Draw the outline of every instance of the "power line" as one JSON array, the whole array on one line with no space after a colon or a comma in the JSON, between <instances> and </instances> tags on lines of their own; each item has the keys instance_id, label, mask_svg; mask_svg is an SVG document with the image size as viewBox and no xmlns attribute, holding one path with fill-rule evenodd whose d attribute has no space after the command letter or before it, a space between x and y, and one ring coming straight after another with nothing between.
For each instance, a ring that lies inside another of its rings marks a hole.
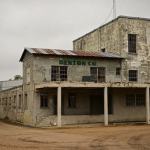
<instances>
[{"instance_id":1,"label":"power line","mask_svg":"<svg viewBox=\"0 0 150 150\"><path fill-rule=\"evenodd\" d=\"M117 18L116 17L116 0L113 0L113 5L108 15L105 19L103 23L104 25L107 21L108 23L108 21L113 14L113 19Z\"/></svg>"},{"instance_id":2,"label":"power line","mask_svg":"<svg viewBox=\"0 0 150 150\"><path fill-rule=\"evenodd\" d=\"M113 0L113 19L117 18L116 17L116 0Z\"/></svg>"},{"instance_id":3,"label":"power line","mask_svg":"<svg viewBox=\"0 0 150 150\"><path fill-rule=\"evenodd\" d=\"M105 19L103 24L104 24L108 21L111 16L113 11L113 7L112 7L108 15Z\"/></svg>"}]
</instances>

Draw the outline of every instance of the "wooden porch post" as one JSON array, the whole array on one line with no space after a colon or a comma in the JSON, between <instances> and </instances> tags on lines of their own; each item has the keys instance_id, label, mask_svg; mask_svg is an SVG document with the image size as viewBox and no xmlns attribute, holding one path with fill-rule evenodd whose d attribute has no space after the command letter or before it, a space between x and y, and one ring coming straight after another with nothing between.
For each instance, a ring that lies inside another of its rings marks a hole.
<instances>
[{"instance_id":1,"label":"wooden porch post","mask_svg":"<svg viewBox=\"0 0 150 150\"><path fill-rule=\"evenodd\" d=\"M104 125L107 126L108 126L108 87L104 87Z\"/></svg>"},{"instance_id":2,"label":"wooden porch post","mask_svg":"<svg viewBox=\"0 0 150 150\"><path fill-rule=\"evenodd\" d=\"M60 127L61 127L61 87L58 87L57 90L57 126Z\"/></svg>"},{"instance_id":3,"label":"wooden porch post","mask_svg":"<svg viewBox=\"0 0 150 150\"><path fill-rule=\"evenodd\" d=\"M150 111L149 113L150 110L150 106L149 108L150 103L150 99L149 95L150 97L149 91L149 87L146 87L146 123L149 124L150 124L149 118L150 116Z\"/></svg>"}]
</instances>

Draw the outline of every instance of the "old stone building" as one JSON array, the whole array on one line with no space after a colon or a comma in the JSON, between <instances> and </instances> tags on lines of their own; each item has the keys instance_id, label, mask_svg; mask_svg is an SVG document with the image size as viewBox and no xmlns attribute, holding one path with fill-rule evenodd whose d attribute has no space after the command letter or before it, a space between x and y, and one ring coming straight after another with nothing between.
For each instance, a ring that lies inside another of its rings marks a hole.
<instances>
[{"instance_id":1,"label":"old stone building","mask_svg":"<svg viewBox=\"0 0 150 150\"><path fill-rule=\"evenodd\" d=\"M149 86L150 74L149 70L150 38L150 19L121 16L73 41L74 50L45 49L35 48L25 48L21 57L20 60L23 64L23 85L6 90L0 91L0 119L6 118L12 121L21 123L26 125L37 126L47 126L71 124L90 123L103 123L107 126L109 122L145 122L149 125L149 115L150 111L149 106Z\"/></svg>"}]
</instances>

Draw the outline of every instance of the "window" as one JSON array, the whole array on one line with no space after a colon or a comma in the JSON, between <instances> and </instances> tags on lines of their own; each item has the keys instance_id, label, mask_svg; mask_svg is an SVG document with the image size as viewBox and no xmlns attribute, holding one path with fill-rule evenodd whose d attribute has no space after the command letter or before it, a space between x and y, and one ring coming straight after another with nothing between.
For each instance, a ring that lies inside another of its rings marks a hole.
<instances>
[{"instance_id":1,"label":"window","mask_svg":"<svg viewBox=\"0 0 150 150\"><path fill-rule=\"evenodd\" d=\"M136 94L136 106L145 106L145 95L143 94Z\"/></svg>"},{"instance_id":2,"label":"window","mask_svg":"<svg viewBox=\"0 0 150 150\"><path fill-rule=\"evenodd\" d=\"M71 108L76 108L76 95L74 94L69 94L68 99L68 107Z\"/></svg>"},{"instance_id":3,"label":"window","mask_svg":"<svg viewBox=\"0 0 150 150\"><path fill-rule=\"evenodd\" d=\"M127 95L126 98L126 106L135 106L135 95L131 94L132 95Z\"/></svg>"},{"instance_id":4,"label":"window","mask_svg":"<svg viewBox=\"0 0 150 150\"><path fill-rule=\"evenodd\" d=\"M8 106L8 98L5 98L5 106Z\"/></svg>"},{"instance_id":5,"label":"window","mask_svg":"<svg viewBox=\"0 0 150 150\"><path fill-rule=\"evenodd\" d=\"M116 68L116 75L121 75L121 68Z\"/></svg>"},{"instance_id":6,"label":"window","mask_svg":"<svg viewBox=\"0 0 150 150\"><path fill-rule=\"evenodd\" d=\"M11 97L9 97L9 104L10 108L11 106L12 101L11 103Z\"/></svg>"},{"instance_id":7,"label":"window","mask_svg":"<svg viewBox=\"0 0 150 150\"><path fill-rule=\"evenodd\" d=\"M103 67L91 67L91 71L90 69L91 73L91 77L92 75L96 80L98 82L105 82L105 68Z\"/></svg>"},{"instance_id":8,"label":"window","mask_svg":"<svg viewBox=\"0 0 150 150\"><path fill-rule=\"evenodd\" d=\"M137 38L136 34L128 34L128 52L131 53L136 53L136 36Z\"/></svg>"},{"instance_id":9,"label":"window","mask_svg":"<svg viewBox=\"0 0 150 150\"><path fill-rule=\"evenodd\" d=\"M67 66L60 66L60 80L62 81L66 81L67 79Z\"/></svg>"},{"instance_id":10,"label":"window","mask_svg":"<svg viewBox=\"0 0 150 150\"><path fill-rule=\"evenodd\" d=\"M106 50L107 49L103 48L102 47L101 52L105 52Z\"/></svg>"},{"instance_id":11,"label":"window","mask_svg":"<svg viewBox=\"0 0 150 150\"><path fill-rule=\"evenodd\" d=\"M2 98L2 103L3 107L5 104L5 100L6 99Z\"/></svg>"},{"instance_id":12,"label":"window","mask_svg":"<svg viewBox=\"0 0 150 150\"><path fill-rule=\"evenodd\" d=\"M40 107L43 108L47 108L48 106L48 95L46 94L42 94L44 95L40 95Z\"/></svg>"},{"instance_id":13,"label":"window","mask_svg":"<svg viewBox=\"0 0 150 150\"><path fill-rule=\"evenodd\" d=\"M136 70L129 70L129 81L137 81L138 79L138 71Z\"/></svg>"},{"instance_id":14,"label":"window","mask_svg":"<svg viewBox=\"0 0 150 150\"><path fill-rule=\"evenodd\" d=\"M13 107L16 108L16 95L14 95L14 102Z\"/></svg>"},{"instance_id":15,"label":"window","mask_svg":"<svg viewBox=\"0 0 150 150\"><path fill-rule=\"evenodd\" d=\"M99 67L98 70L98 82L105 82L105 68L103 67Z\"/></svg>"},{"instance_id":16,"label":"window","mask_svg":"<svg viewBox=\"0 0 150 150\"><path fill-rule=\"evenodd\" d=\"M22 98L21 93L19 96L19 107L21 110Z\"/></svg>"},{"instance_id":17,"label":"window","mask_svg":"<svg viewBox=\"0 0 150 150\"><path fill-rule=\"evenodd\" d=\"M25 94L24 97L24 109L27 110L28 109L27 102L27 94Z\"/></svg>"},{"instance_id":18,"label":"window","mask_svg":"<svg viewBox=\"0 0 150 150\"><path fill-rule=\"evenodd\" d=\"M143 94L130 94L126 96L126 106L145 106L145 95Z\"/></svg>"},{"instance_id":19,"label":"window","mask_svg":"<svg viewBox=\"0 0 150 150\"><path fill-rule=\"evenodd\" d=\"M51 80L54 81L67 81L67 71L68 67L66 66L52 66L51 69Z\"/></svg>"},{"instance_id":20,"label":"window","mask_svg":"<svg viewBox=\"0 0 150 150\"><path fill-rule=\"evenodd\" d=\"M30 83L30 67L26 69L26 83Z\"/></svg>"}]
</instances>

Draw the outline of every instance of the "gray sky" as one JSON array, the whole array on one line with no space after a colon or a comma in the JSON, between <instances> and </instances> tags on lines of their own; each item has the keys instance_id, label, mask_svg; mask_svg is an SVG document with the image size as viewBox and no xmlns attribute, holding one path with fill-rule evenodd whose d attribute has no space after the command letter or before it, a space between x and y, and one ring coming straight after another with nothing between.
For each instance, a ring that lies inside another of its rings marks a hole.
<instances>
[{"instance_id":1,"label":"gray sky","mask_svg":"<svg viewBox=\"0 0 150 150\"><path fill-rule=\"evenodd\" d=\"M103 24L106 20L108 21L112 19L112 15L107 19L109 15L112 8L112 0L0 0L0 58L0 80L6 80L12 78L16 74L22 74L22 63L19 63L19 59L25 46L26 47L53 48L68 49L72 49L72 41L78 37ZM150 0L117 0L117 15L123 15L136 16L150 18Z\"/></svg>"}]
</instances>

